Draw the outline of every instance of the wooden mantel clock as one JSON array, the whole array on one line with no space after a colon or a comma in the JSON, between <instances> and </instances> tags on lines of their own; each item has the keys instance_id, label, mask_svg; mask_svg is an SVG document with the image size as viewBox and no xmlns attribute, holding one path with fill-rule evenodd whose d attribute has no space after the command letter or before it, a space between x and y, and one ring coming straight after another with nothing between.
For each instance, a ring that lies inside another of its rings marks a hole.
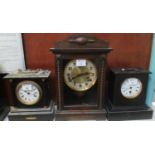
<instances>
[{"instance_id":1,"label":"wooden mantel clock","mask_svg":"<svg viewBox=\"0 0 155 155\"><path fill-rule=\"evenodd\" d=\"M81 34L77 34L71 36L65 40L56 43L54 48L49 49L56 55L57 83L57 109L55 113L56 120L77 120L82 119L103 120L106 118L105 103L105 93L106 61L107 55L112 49L108 47L108 42L104 40L99 40L92 36L88 35Z\"/></svg>"}]
</instances>

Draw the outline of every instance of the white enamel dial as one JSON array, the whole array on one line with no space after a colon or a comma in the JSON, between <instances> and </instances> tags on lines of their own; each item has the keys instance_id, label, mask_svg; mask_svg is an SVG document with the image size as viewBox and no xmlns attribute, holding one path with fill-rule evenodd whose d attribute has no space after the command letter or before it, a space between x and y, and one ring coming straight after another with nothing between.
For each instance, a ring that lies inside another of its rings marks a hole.
<instances>
[{"instance_id":1,"label":"white enamel dial","mask_svg":"<svg viewBox=\"0 0 155 155\"><path fill-rule=\"evenodd\" d=\"M33 105L35 104L40 100L41 96L42 93L41 88L38 84L33 81L25 81L21 82L17 85L16 90L16 94L17 98L22 104L27 105Z\"/></svg>"},{"instance_id":2,"label":"white enamel dial","mask_svg":"<svg viewBox=\"0 0 155 155\"><path fill-rule=\"evenodd\" d=\"M121 92L124 97L130 99L137 98L135 97L139 96L142 90L142 83L139 79L135 78L128 78L124 80L121 86Z\"/></svg>"}]
</instances>

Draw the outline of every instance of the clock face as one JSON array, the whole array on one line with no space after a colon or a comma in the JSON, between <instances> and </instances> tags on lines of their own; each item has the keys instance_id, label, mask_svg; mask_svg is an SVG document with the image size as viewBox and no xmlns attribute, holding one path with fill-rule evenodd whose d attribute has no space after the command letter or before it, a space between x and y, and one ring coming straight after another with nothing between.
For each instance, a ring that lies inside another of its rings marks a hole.
<instances>
[{"instance_id":1,"label":"clock face","mask_svg":"<svg viewBox=\"0 0 155 155\"><path fill-rule=\"evenodd\" d=\"M97 78L97 70L95 64L89 60L83 59L74 59L76 60L72 60L65 66L64 73L64 80L67 86L73 90L81 92L81 91L85 91L90 89L96 82Z\"/></svg>"},{"instance_id":2,"label":"clock face","mask_svg":"<svg viewBox=\"0 0 155 155\"><path fill-rule=\"evenodd\" d=\"M137 98L135 97L139 96L142 90L142 83L139 79L135 78L128 78L126 79L125 79L121 86L121 92L124 97L130 99Z\"/></svg>"},{"instance_id":3,"label":"clock face","mask_svg":"<svg viewBox=\"0 0 155 155\"><path fill-rule=\"evenodd\" d=\"M41 99L42 93L41 87L36 83L33 81L25 81L21 82L17 85L16 90L16 94L17 98L22 104L27 105L34 105Z\"/></svg>"}]
</instances>

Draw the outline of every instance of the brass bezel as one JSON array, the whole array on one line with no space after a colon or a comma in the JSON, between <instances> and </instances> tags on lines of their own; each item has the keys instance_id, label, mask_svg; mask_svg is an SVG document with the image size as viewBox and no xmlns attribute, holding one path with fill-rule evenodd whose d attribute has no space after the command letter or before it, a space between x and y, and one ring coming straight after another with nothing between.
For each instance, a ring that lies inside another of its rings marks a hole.
<instances>
[{"instance_id":1,"label":"brass bezel","mask_svg":"<svg viewBox=\"0 0 155 155\"><path fill-rule=\"evenodd\" d=\"M122 88L123 83L128 79L129 79L133 78L138 80L141 85L141 88L138 94L131 97L128 97L122 94L122 90L121 92L122 96L128 99L133 99L139 96L141 93L143 89L143 83L141 82L142 81L135 77L129 77L131 78L127 78L122 82L121 87Z\"/></svg>"},{"instance_id":2,"label":"brass bezel","mask_svg":"<svg viewBox=\"0 0 155 155\"><path fill-rule=\"evenodd\" d=\"M30 106L34 105L38 103L42 97L42 90L40 86L35 82L34 81L26 80L27 81L23 81L19 83L16 87L16 96L19 101L23 104L29 106ZM33 102L26 102L21 99L19 95L19 90L23 84L31 84L35 86L39 91L40 95L37 101Z\"/></svg>"},{"instance_id":3,"label":"brass bezel","mask_svg":"<svg viewBox=\"0 0 155 155\"><path fill-rule=\"evenodd\" d=\"M81 58L81 59L85 59L87 61L90 62L93 66L95 70L96 74L95 74L95 80L92 83L90 87L88 87L87 89L84 89L84 90L79 90L75 88L70 86L68 83L65 77L65 73L66 73L67 67L71 63L77 60L77 59L70 60L65 66L65 69L64 69L64 81L67 86L71 89L78 92L84 92L90 89L91 88L94 86L97 80L97 68L96 68L96 65L92 61L88 60L89 59ZM80 59L80 58L79 58Z\"/></svg>"}]
</instances>

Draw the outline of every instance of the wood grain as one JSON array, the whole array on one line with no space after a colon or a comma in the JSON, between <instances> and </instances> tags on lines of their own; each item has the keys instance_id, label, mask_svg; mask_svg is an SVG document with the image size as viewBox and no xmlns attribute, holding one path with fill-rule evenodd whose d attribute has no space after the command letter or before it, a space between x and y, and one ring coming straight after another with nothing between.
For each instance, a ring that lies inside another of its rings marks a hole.
<instances>
[{"instance_id":1,"label":"wood grain","mask_svg":"<svg viewBox=\"0 0 155 155\"><path fill-rule=\"evenodd\" d=\"M152 42L152 34L146 33L114 33L102 33L98 34L94 33L94 34L97 38L104 39L108 40L110 44L110 47L114 49L113 52L110 53L108 58L108 62L110 67L141 67L145 69L147 69L149 65L150 55L151 46ZM51 69L55 72L55 59L53 55L49 50L49 48L54 47L54 43L56 42L64 39L70 35L72 35L68 33L25 33L24 35L23 33L23 38L25 53L26 63L28 68L46 68Z\"/></svg>"},{"instance_id":2,"label":"wood grain","mask_svg":"<svg viewBox=\"0 0 155 155\"><path fill-rule=\"evenodd\" d=\"M93 33L93 35L100 39L104 39L109 41L109 47L113 48L113 50L108 56L108 63L109 67L141 67L145 69L148 69L149 65L151 48L152 42L152 34L148 33ZM24 33L23 36L24 49L25 53L26 64L27 68L33 69L38 68L48 69L52 70L52 74L53 88L56 88L55 81L55 58L53 54L48 49L54 47L55 42L66 39L66 37L67 37L73 34L67 33ZM53 93L55 94L55 89L53 89Z\"/></svg>"}]
</instances>

